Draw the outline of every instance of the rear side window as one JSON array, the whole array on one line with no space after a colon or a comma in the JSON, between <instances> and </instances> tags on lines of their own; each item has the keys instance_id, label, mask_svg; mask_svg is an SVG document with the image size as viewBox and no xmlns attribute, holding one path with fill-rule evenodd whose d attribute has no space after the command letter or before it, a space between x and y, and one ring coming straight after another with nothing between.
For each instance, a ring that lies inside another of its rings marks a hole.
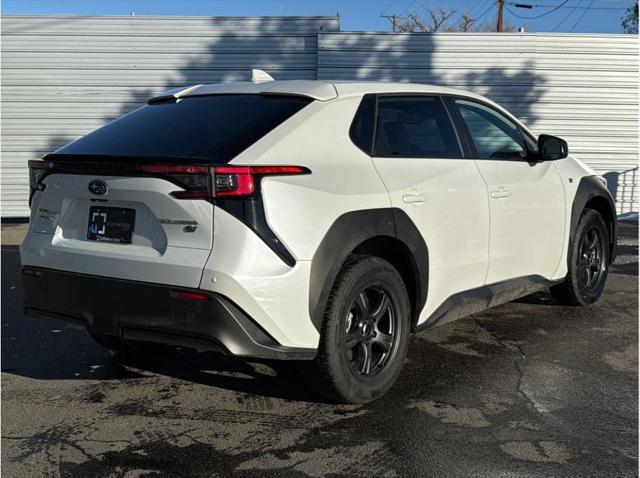
<instances>
[{"instance_id":1,"label":"rear side window","mask_svg":"<svg viewBox=\"0 0 640 478\"><path fill-rule=\"evenodd\" d=\"M355 116L350 129L350 137L354 144L366 153L370 155L373 142L375 115L375 95L369 94L363 97Z\"/></svg>"},{"instance_id":2,"label":"rear side window","mask_svg":"<svg viewBox=\"0 0 640 478\"><path fill-rule=\"evenodd\" d=\"M456 134L440 97L420 96L401 96L395 97L383 96L378 98L378 113L374 156L390 157L457 158L462 157Z\"/></svg>"},{"instance_id":3,"label":"rear side window","mask_svg":"<svg viewBox=\"0 0 640 478\"><path fill-rule=\"evenodd\" d=\"M142 107L58 150L55 154L74 155L99 155L133 157L147 157L203 160L218 163L225 163L253 144L310 103L312 99L293 96L257 95L213 95L207 96L182 98L176 102L152 104Z\"/></svg>"}]
</instances>

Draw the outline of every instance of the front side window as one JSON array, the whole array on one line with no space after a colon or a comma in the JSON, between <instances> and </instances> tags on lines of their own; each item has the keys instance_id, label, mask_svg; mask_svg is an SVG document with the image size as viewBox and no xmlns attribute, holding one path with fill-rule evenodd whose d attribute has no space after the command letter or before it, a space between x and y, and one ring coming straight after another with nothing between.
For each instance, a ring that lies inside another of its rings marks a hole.
<instances>
[{"instance_id":1,"label":"front side window","mask_svg":"<svg viewBox=\"0 0 640 478\"><path fill-rule=\"evenodd\" d=\"M176 102L157 103L144 106L56 151L54 155L94 156L171 158L176 159L196 159L217 163L226 163L313 101L304 97L288 96L239 94L184 97Z\"/></svg>"},{"instance_id":2,"label":"front side window","mask_svg":"<svg viewBox=\"0 0 640 478\"><path fill-rule=\"evenodd\" d=\"M387 157L457 158L461 158L461 152L457 137L443 103L439 97L425 96L383 96L378 98L378 112L374 156Z\"/></svg>"},{"instance_id":3,"label":"front side window","mask_svg":"<svg viewBox=\"0 0 640 478\"><path fill-rule=\"evenodd\" d=\"M518 126L510 120L493 109L476 102L456 99L455 104L468 130L474 145L477 158L486 159L509 159L513 158L520 159L527 157L527 150Z\"/></svg>"}]
</instances>

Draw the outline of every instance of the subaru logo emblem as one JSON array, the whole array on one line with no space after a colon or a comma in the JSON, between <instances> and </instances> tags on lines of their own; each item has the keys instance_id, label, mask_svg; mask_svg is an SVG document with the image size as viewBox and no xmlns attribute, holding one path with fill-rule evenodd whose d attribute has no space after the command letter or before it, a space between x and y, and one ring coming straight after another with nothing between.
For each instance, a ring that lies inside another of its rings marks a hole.
<instances>
[{"instance_id":1,"label":"subaru logo emblem","mask_svg":"<svg viewBox=\"0 0 640 478\"><path fill-rule=\"evenodd\" d=\"M108 191L108 187L106 183L101 180L97 179L91 181L88 185L89 191L93 194L102 196L106 195Z\"/></svg>"}]
</instances>

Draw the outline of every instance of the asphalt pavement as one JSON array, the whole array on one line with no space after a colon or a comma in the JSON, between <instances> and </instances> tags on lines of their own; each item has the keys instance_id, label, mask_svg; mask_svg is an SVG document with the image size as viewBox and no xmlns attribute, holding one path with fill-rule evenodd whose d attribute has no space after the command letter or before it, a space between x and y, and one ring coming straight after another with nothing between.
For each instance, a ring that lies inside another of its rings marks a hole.
<instances>
[{"instance_id":1,"label":"asphalt pavement","mask_svg":"<svg viewBox=\"0 0 640 478\"><path fill-rule=\"evenodd\" d=\"M606 292L599 302L587 308L560 307L544 292L413 337L405 367L396 386L384 398L367 405L337 405L321 401L309 391L296 369L288 364L248 363L220 356L165 349L131 363L95 344L83 329L61 321L25 318L21 310L21 289L17 246L2 247L2 477L76 476L80 477L275 476L611 477L638 476L638 262L637 228L628 237L621 239L620 256L609 277Z\"/></svg>"}]
</instances>

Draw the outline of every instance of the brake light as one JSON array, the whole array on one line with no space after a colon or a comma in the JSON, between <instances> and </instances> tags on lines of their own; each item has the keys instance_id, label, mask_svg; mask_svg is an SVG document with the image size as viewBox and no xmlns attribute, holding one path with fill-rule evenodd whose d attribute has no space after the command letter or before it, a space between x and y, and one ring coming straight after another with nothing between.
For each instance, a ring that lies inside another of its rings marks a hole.
<instances>
[{"instance_id":1,"label":"brake light","mask_svg":"<svg viewBox=\"0 0 640 478\"><path fill-rule=\"evenodd\" d=\"M234 197L249 196L253 194L257 191L259 182L262 177L269 176L275 176L307 174L311 172L306 168L295 166L225 166L225 167L214 167L214 184L216 197Z\"/></svg>"},{"instance_id":2,"label":"brake light","mask_svg":"<svg viewBox=\"0 0 640 478\"><path fill-rule=\"evenodd\" d=\"M197 169L187 172L186 168L180 172L184 175L179 182L185 189L185 191L175 191L170 194L179 199L211 199L215 197L228 198L236 198L250 196L258 191L261 178L267 176L275 176L305 174L309 174L311 170L298 166L215 166L208 169L207 179L211 179L211 188L205 188L201 181L194 181L193 186L185 181L189 174L202 177L203 171ZM170 175L175 177L177 171L172 171Z\"/></svg>"}]
</instances>

